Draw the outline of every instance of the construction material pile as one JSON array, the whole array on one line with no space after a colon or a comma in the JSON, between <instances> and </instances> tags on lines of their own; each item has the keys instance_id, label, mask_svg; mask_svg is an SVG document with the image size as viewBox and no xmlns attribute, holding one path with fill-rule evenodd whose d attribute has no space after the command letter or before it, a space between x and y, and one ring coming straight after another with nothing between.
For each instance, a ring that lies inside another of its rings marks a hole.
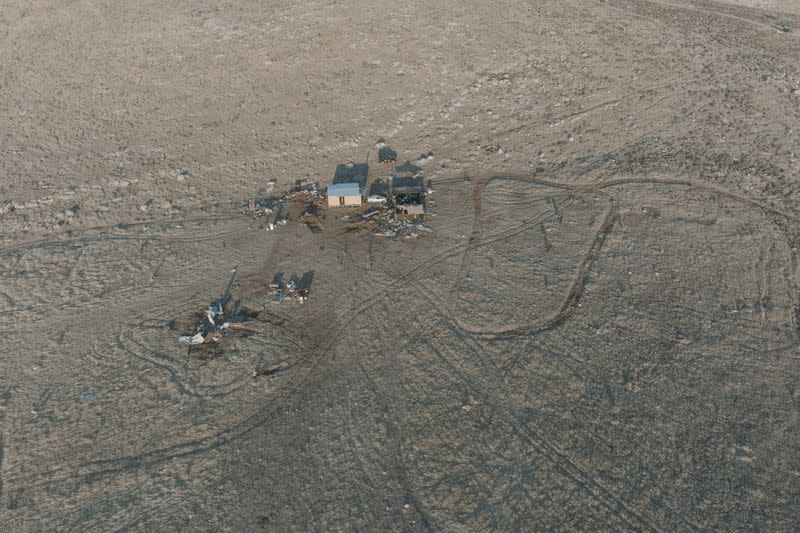
<instances>
[{"instance_id":1,"label":"construction material pile","mask_svg":"<svg viewBox=\"0 0 800 533\"><path fill-rule=\"evenodd\" d=\"M286 225L288 220L284 213L286 205L290 195L287 193L282 196L274 196L254 198L247 199L239 204L240 213L250 214L255 218L264 218L265 220L260 227L269 230L273 230L280 225Z\"/></svg>"},{"instance_id":2,"label":"construction material pile","mask_svg":"<svg viewBox=\"0 0 800 533\"><path fill-rule=\"evenodd\" d=\"M317 233L323 231L323 221L325 217L323 209L324 203L324 197L317 192L302 192L298 193L294 193L293 198L294 201L304 205L304 210L300 218L301 222L305 224L312 232Z\"/></svg>"},{"instance_id":3,"label":"construction material pile","mask_svg":"<svg viewBox=\"0 0 800 533\"><path fill-rule=\"evenodd\" d=\"M417 238L421 232L428 232L433 231L418 219L406 217L398 214L394 209L382 206L369 206L355 218L350 216L343 217L347 229L352 231L363 230L370 231L373 236L395 239L403 238L410 239Z\"/></svg>"},{"instance_id":4,"label":"construction material pile","mask_svg":"<svg viewBox=\"0 0 800 533\"><path fill-rule=\"evenodd\" d=\"M180 337L179 342L192 346L198 346L207 343L216 343L220 341L224 333L230 329L231 323L225 319L224 312L224 302L220 299L211 305L205 312L205 316L195 325L193 334Z\"/></svg>"},{"instance_id":5,"label":"construction material pile","mask_svg":"<svg viewBox=\"0 0 800 533\"><path fill-rule=\"evenodd\" d=\"M234 269L229 283L224 295L215 301L204 311L198 314L198 318L190 334L179 337L179 342L188 345L189 349L213 346L221 342L224 337L232 331L238 331L259 332L246 323L259 314L258 312L240 308L239 302L232 300L231 293L237 269Z\"/></svg>"},{"instance_id":6,"label":"construction material pile","mask_svg":"<svg viewBox=\"0 0 800 533\"><path fill-rule=\"evenodd\" d=\"M309 287L298 287L298 283L294 280L291 279L285 282L274 282L269 284L268 293L272 299L273 302L291 302L293 301L301 303L305 302L308 298L309 292Z\"/></svg>"},{"instance_id":7,"label":"construction material pile","mask_svg":"<svg viewBox=\"0 0 800 533\"><path fill-rule=\"evenodd\" d=\"M376 236L397 239L401 238L410 239L416 238L420 235L419 231L426 232L433 231L421 222L414 220L406 220L402 219L398 220L386 219L375 219L376 231L371 235Z\"/></svg>"},{"instance_id":8,"label":"construction material pile","mask_svg":"<svg viewBox=\"0 0 800 533\"><path fill-rule=\"evenodd\" d=\"M254 197L248 198L238 203L237 207L242 214L250 214L255 219L262 218L263 222L259 228L270 230L274 230L277 226L286 225L290 218L296 219L298 215L298 208L303 210L299 221L305 224L314 232L322 231L322 220L324 216L321 211L324 201L324 197L320 192L318 183L311 181L307 176L296 181L294 187L281 193L276 193L277 183L274 179L269 182L266 188L268 196Z\"/></svg>"},{"instance_id":9,"label":"construction material pile","mask_svg":"<svg viewBox=\"0 0 800 533\"><path fill-rule=\"evenodd\" d=\"M281 196L274 196L249 198L239 203L238 207L242 213L250 213L257 217L263 216L267 216L281 212L285 206L288 194Z\"/></svg>"}]
</instances>

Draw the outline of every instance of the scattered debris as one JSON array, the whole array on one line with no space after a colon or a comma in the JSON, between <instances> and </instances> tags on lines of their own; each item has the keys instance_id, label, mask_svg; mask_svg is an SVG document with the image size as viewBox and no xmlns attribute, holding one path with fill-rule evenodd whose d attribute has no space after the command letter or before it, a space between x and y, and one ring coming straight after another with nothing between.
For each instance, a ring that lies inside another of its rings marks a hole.
<instances>
[{"instance_id":1,"label":"scattered debris","mask_svg":"<svg viewBox=\"0 0 800 533\"><path fill-rule=\"evenodd\" d=\"M183 336L179 338L179 341L190 345L197 345L202 344L205 340L203 332L194 334L193 336Z\"/></svg>"},{"instance_id":2,"label":"scattered debris","mask_svg":"<svg viewBox=\"0 0 800 533\"><path fill-rule=\"evenodd\" d=\"M345 227L348 231L367 230L374 230L375 226L373 225L371 221L361 220L362 221L351 222L346 224Z\"/></svg>"},{"instance_id":3,"label":"scattered debris","mask_svg":"<svg viewBox=\"0 0 800 533\"><path fill-rule=\"evenodd\" d=\"M414 222L409 224L409 227L416 230L428 232L434 231L430 228L424 225L420 222Z\"/></svg>"},{"instance_id":4,"label":"scattered debris","mask_svg":"<svg viewBox=\"0 0 800 533\"><path fill-rule=\"evenodd\" d=\"M300 218L301 222L310 226L321 226L321 219L325 217L320 210L323 205L323 195L320 193L317 182L307 186L309 182L307 176L297 181L294 189L300 188L300 190L287 191L279 196L275 194L263 197L249 198L241 202L238 206L241 212L247 214L252 214L254 218L265 217L265 223L260 227L272 230L279 226L288 224L289 219L286 212L290 203L294 205L305 204L305 210ZM311 216L317 216L319 220L313 220ZM269 182L277 183L276 179Z\"/></svg>"},{"instance_id":5,"label":"scattered debris","mask_svg":"<svg viewBox=\"0 0 800 533\"><path fill-rule=\"evenodd\" d=\"M301 277L294 275L285 281L283 273L276 273L268 287L268 293L271 297L274 303L296 301L302 303L308 299L314 275L314 271L308 271Z\"/></svg>"},{"instance_id":6,"label":"scattered debris","mask_svg":"<svg viewBox=\"0 0 800 533\"><path fill-rule=\"evenodd\" d=\"M319 207L315 204L311 203L306 211L301 217L301 221L314 233L323 232L323 225L322 221L324 217Z\"/></svg>"},{"instance_id":7,"label":"scattered debris","mask_svg":"<svg viewBox=\"0 0 800 533\"><path fill-rule=\"evenodd\" d=\"M366 219L364 220L369 219L381 213L382 209L381 208L373 207L361 214L361 218ZM385 198L384 201L385 203Z\"/></svg>"},{"instance_id":8,"label":"scattered debris","mask_svg":"<svg viewBox=\"0 0 800 533\"><path fill-rule=\"evenodd\" d=\"M312 182L310 177L311 176L307 175L295 181L294 192L318 192L319 188L319 184L316 182Z\"/></svg>"},{"instance_id":9,"label":"scattered debris","mask_svg":"<svg viewBox=\"0 0 800 533\"><path fill-rule=\"evenodd\" d=\"M394 175L383 176L371 183L369 190L369 195L366 199L367 206L353 215L349 214L339 218L349 231L365 230L376 236L391 238L416 238L420 231L431 231L419 221L426 215L429 204L425 195L433 193L432 183L430 179L426 190L421 168L407 160L404 164L394 167ZM328 188L328 206L359 206L364 196L356 197L358 193L364 194L364 187L367 180L368 168L366 164L357 165L353 163L338 166L333 182ZM396 158L396 153L385 146L385 140L378 143L384 156ZM383 157L379 155L379 160L384 161Z\"/></svg>"},{"instance_id":10,"label":"scattered debris","mask_svg":"<svg viewBox=\"0 0 800 533\"><path fill-rule=\"evenodd\" d=\"M258 367L254 369L251 375L255 378L262 376L268 376L287 369L292 365L284 361L266 368L262 368Z\"/></svg>"},{"instance_id":11,"label":"scattered debris","mask_svg":"<svg viewBox=\"0 0 800 533\"><path fill-rule=\"evenodd\" d=\"M247 325L248 321L258 315L258 311L241 309L238 301L233 302L231 292L235 281L236 269L234 267L229 283L223 296L214 302L204 311L200 315L190 334L179 337L179 342L187 345L190 351L194 348L203 348L216 345L222 340L225 335L231 331L242 331L257 332L259 331Z\"/></svg>"},{"instance_id":12,"label":"scattered debris","mask_svg":"<svg viewBox=\"0 0 800 533\"><path fill-rule=\"evenodd\" d=\"M278 213L282 210L286 203L286 196L283 197L270 196L264 197L249 198L239 204L239 208L242 213L252 213L256 216L263 216Z\"/></svg>"},{"instance_id":13,"label":"scattered debris","mask_svg":"<svg viewBox=\"0 0 800 533\"><path fill-rule=\"evenodd\" d=\"M416 216L412 217L403 216L400 212L392 208L381 205L368 208L361 213L358 221L346 224L347 230L365 230L370 231L371 235L388 238L417 238L419 230L428 232L432 230L420 222Z\"/></svg>"},{"instance_id":14,"label":"scattered debris","mask_svg":"<svg viewBox=\"0 0 800 533\"><path fill-rule=\"evenodd\" d=\"M416 238L419 231L431 231L419 222L436 203L426 197L433 194L432 182L429 178L426 190L421 168L407 160L404 164L394 167L394 173L382 176L371 183L365 206L362 210L338 218L349 231L366 230L375 235L392 238ZM277 180L272 178L265 189L273 194L262 197L249 198L241 202L238 207L242 213L266 219L261 227L270 230L288 223L290 214L292 219L296 217L314 233L324 231L326 201L318 186L307 175L295 181L293 189L280 195L276 194ZM364 203L367 186L369 167L366 163L349 163L337 165L332 183L327 187L327 207L362 207ZM208 343L207 335L188 335L184 341L191 346ZM289 290L285 287L274 287L272 292L281 294L279 300L286 299L283 295L294 293L298 298L306 296L300 290ZM384 156L396 157L396 152L388 153L385 141L381 140ZM208 321L216 323L217 317L211 313Z\"/></svg>"}]
</instances>

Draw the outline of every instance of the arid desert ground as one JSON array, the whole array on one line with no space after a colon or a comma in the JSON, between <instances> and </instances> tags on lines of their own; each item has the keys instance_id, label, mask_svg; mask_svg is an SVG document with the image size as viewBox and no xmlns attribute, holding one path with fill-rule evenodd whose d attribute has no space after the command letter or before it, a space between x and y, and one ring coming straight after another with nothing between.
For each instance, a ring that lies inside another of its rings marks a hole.
<instances>
[{"instance_id":1,"label":"arid desert ground","mask_svg":"<svg viewBox=\"0 0 800 533\"><path fill-rule=\"evenodd\" d=\"M585 531L795 531L800 519L800 1L588 0L374 2L2 0L0 15L0 531ZM325 186L338 162L373 160L379 138L422 169L436 203L418 239L390 239L348 229L340 219L353 209L325 208L323 231L311 232L290 209L288 223L271 231L239 207L276 177L281 190L305 175ZM189 350L178 342L205 307L221 296L235 268L232 296L256 314L249 330L227 336L218 351ZM314 275L306 303L271 303L267 286L277 273Z\"/></svg>"}]
</instances>

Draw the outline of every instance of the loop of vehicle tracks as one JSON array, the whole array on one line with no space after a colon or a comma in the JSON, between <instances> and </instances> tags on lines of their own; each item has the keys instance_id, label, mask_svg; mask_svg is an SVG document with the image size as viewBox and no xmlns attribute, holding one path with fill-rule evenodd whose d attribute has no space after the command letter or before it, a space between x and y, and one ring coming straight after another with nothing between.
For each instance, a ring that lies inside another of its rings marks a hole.
<instances>
[{"instance_id":1,"label":"loop of vehicle tracks","mask_svg":"<svg viewBox=\"0 0 800 533\"><path fill-rule=\"evenodd\" d=\"M478 339L499 339L536 334L556 327L569 318L575 307L593 263L618 218L618 207L615 197L604 190L616 186L643 184L691 187L735 200L786 220L797 220L796 216L754 199L724 189L690 180L653 177L626 177L591 183L564 183L532 176L503 174L483 177L465 177L437 179L437 185L455 184L481 179L481 192L490 182L498 180L512 180L564 190L577 194L601 194L608 202L609 206L586 251L576 268L573 280L554 314L534 323L498 330L484 330L466 325L444 307L440 307L452 324L468 336ZM299 357L281 369L281 373L290 370L297 371L306 370L295 379L287 380L288 389L282 396L285 401L308 394L309 382L316 374L315 370L327 359L326 355L348 325L362 314L389 297L392 292L412 283L429 267L467 249L482 246L479 240L461 243L445 249L404 273L387 286L354 304L340 306L332 310L331 315L346 317L334 321L322 330L305 327L297 321L283 317L294 324L295 331L307 335ZM132 465L149 466L180 458L208 452L244 437L276 415L283 408L277 402L259 407L237 423L217 433L164 448L146 451L129 456L91 461L70 467L65 465L38 476L33 485L49 485L79 478L92 479L128 470ZM648 530L655 529L640 516L623 508L621 513L628 518L628 523ZM61 243L65 241L42 241L1 249L0 255L23 248ZM590 491L603 501L609 496L593 485ZM491 239L508 238L516 232L511 230ZM26 483L33 480L24 478L11 479L7 482ZM557 454L557 464L566 460ZM585 483L583 476L574 475ZM612 502L613 508L621 504ZM546 456L556 453L549 450Z\"/></svg>"}]
</instances>

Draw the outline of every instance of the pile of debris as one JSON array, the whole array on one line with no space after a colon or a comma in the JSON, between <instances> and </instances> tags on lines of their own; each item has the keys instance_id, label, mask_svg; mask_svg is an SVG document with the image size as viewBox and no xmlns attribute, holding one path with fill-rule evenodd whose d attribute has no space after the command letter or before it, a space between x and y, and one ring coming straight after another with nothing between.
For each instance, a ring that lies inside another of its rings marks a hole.
<instances>
[{"instance_id":1,"label":"pile of debris","mask_svg":"<svg viewBox=\"0 0 800 533\"><path fill-rule=\"evenodd\" d=\"M373 236L392 238L405 238L410 239L419 237L419 232L428 232L433 231L416 218L410 218L399 214L395 209L382 205L374 206L368 206L355 218L348 216L343 217L347 229L351 231L364 230L370 231Z\"/></svg>"},{"instance_id":2,"label":"pile of debris","mask_svg":"<svg viewBox=\"0 0 800 533\"><path fill-rule=\"evenodd\" d=\"M308 271L300 278L294 276L285 281L282 273L276 274L268 287L268 292L272 302L278 303L283 302L296 302L303 303L309 298L310 286L314 275L314 271Z\"/></svg>"},{"instance_id":3,"label":"pile of debris","mask_svg":"<svg viewBox=\"0 0 800 533\"><path fill-rule=\"evenodd\" d=\"M311 193L299 193L295 195L295 201L303 203L307 202L303 213L300 217L301 222L307 225L312 232L317 233L323 231L323 225L324 213L323 211L324 199L323 195Z\"/></svg>"},{"instance_id":4,"label":"pile of debris","mask_svg":"<svg viewBox=\"0 0 800 533\"><path fill-rule=\"evenodd\" d=\"M236 269L234 269L229 283L224 295L209 306L205 311L200 313L191 333L180 337L178 342L188 345L190 351L194 348L204 348L216 346L230 331L238 331L259 332L246 323L260 313L247 309L241 309L238 301L232 302L231 292L236 274Z\"/></svg>"},{"instance_id":5,"label":"pile of debris","mask_svg":"<svg viewBox=\"0 0 800 533\"><path fill-rule=\"evenodd\" d=\"M289 219L287 212L290 204L307 203L318 207L322 205L324 197L320 192L318 183L312 182L309 175L297 180L291 190L286 190L282 194L276 193L277 185L277 179L271 179L267 184L266 188L267 196L247 198L241 202L237 206L241 213L251 215L255 218L264 218L265 220L261 227L272 231L278 226L287 224ZM312 224L301 218L302 222L307 223L311 227L315 221L311 220ZM321 229L321 224L317 224Z\"/></svg>"},{"instance_id":6,"label":"pile of debris","mask_svg":"<svg viewBox=\"0 0 800 533\"><path fill-rule=\"evenodd\" d=\"M318 182L314 182L309 175L305 175L305 176L295 181L294 188L293 192L298 193L296 192L309 193L315 195L320 195L319 184Z\"/></svg>"},{"instance_id":7,"label":"pile of debris","mask_svg":"<svg viewBox=\"0 0 800 533\"><path fill-rule=\"evenodd\" d=\"M377 230L371 235L380 237L413 239L418 237L420 231L425 232L429 232L433 230L418 221L412 220L400 220L380 219L377 221Z\"/></svg>"},{"instance_id":8,"label":"pile of debris","mask_svg":"<svg viewBox=\"0 0 800 533\"><path fill-rule=\"evenodd\" d=\"M240 212L252 214L254 218L265 217L266 221L263 227L269 230L274 230L276 226L287 224L288 220L283 214L289 194L286 194L281 197L274 196L254 198L249 198L238 205Z\"/></svg>"}]
</instances>

